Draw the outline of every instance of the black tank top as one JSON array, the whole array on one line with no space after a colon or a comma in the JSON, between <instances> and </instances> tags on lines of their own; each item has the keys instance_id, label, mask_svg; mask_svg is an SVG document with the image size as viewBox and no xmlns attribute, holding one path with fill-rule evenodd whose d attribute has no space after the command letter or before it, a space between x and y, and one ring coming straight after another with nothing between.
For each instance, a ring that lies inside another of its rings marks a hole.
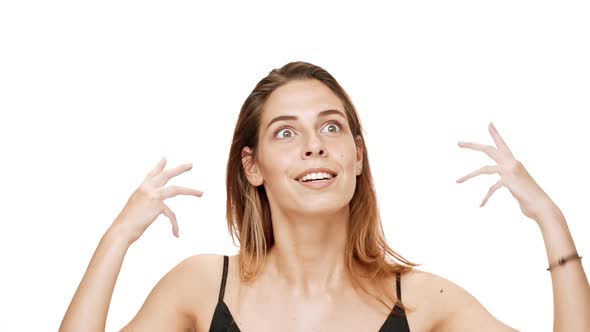
<instances>
[{"instance_id":1,"label":"black tank top","mask_svg":"<svg viewBox=\"0 0 590 332\"><path fill-rule=\"evenodd\" d=\"M235 322L229 309L223 300L225 288L228 269L228 256L224 256L223 270L221 284L217 306L216 305L209 332L241 332ZM407 319L404 310L396 305L381 327L378 332L408 332L410 331ZM400 275L396 274L396 283L397 297L401 302L401 290ZM394 311L399 315L393 315Z\"/></svg>"}]
</instances>

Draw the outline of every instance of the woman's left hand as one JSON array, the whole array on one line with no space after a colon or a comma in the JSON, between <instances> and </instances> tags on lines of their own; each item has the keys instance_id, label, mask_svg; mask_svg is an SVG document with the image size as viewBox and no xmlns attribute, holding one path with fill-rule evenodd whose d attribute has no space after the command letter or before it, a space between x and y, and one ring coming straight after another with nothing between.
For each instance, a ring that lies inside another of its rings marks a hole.
<instances>
[{"instance_id":1,"label":"woman's left hand","mask_svg":"<svg viewBox=\"0 0 590 332\"><path fill-rule=\"evenodd\" d=\"M488 128L495 143L496 147L487 145L469 142L457 142L460 147L484 152L498 164L485 166L457 180L456 183L461 183L473 177L483 174L491 174L495 173L499 174L501 178L491 187L482 202L480 207L484 206L493 193L501 187L506 187L519 203L521 211L528 217L539 223L540 217L548 213L552 213L559 209L550 198L535 181L528 172L522 163L515 159L512 153L492 123L490 122Z\"/></svg>"}]
</instances>

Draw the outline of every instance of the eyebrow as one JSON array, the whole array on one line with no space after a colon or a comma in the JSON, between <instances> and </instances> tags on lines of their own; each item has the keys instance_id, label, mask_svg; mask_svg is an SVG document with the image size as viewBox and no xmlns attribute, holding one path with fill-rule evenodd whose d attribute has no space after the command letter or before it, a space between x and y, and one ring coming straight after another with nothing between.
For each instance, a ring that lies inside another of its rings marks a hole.
<instances>
[{"instance_id":1,"label":"eyebrow","mask_svg":"<svg viewBox=\"0 0 590 332\"><path fill-rule=\"evenodd\" d=\"M278 116L272 119L269 123L266 128L266 130L275 122L285 120L297 120L298 118L297 116L289 115L281 115L283 116ZM323 117L331 115L338 115L346 119L346 118L342 112L338 110L332 109L328 109L330 110L325 110L319 113L317 117Z\"/></svg>"}]
</instances>

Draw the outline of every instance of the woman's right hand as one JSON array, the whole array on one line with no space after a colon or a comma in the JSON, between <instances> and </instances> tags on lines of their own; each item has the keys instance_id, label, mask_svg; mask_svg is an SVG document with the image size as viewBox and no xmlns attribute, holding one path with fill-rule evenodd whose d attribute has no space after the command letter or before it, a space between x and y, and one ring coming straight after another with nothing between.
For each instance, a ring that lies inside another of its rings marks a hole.
<instances>
[{"instance_id":1,"label":"woman's right hand","mask_svg":"<svg viewBox=\"0 0 590 332\"><path fill-rule=\"evenodd\" d=\"M122 231L128 239L130 244L136 241L161 213L170 219L174 236L178 237L178 226L175 214L164 202L165 199L180 195L189 195L201 197L203 192L198 190L172 185L164 187L170 179L191 169L193 165L190 163L181 165L165 171L166 159L165 156L149 173L141 184L130 197L127 203L115 220L111 227Z\"/></svg>"}]
</instances>

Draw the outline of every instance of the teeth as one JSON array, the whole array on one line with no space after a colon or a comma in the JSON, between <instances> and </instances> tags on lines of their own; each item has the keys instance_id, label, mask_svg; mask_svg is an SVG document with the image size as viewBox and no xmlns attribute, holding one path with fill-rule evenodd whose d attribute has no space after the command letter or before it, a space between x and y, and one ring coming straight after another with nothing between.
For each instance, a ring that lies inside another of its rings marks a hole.
<instances>
[{"instance_id":1,"label":"teeth","mask_svg":"<svg viewBox=\"0 0 590 332\"><path fill-rule=\"evenodd\" d=\"M318 172L320 173L312 173L308 174L299 180L303 182L311 180L327 179L331 179L333 177L331 174L323 172Z\"/></svg>"}]
</instances>

